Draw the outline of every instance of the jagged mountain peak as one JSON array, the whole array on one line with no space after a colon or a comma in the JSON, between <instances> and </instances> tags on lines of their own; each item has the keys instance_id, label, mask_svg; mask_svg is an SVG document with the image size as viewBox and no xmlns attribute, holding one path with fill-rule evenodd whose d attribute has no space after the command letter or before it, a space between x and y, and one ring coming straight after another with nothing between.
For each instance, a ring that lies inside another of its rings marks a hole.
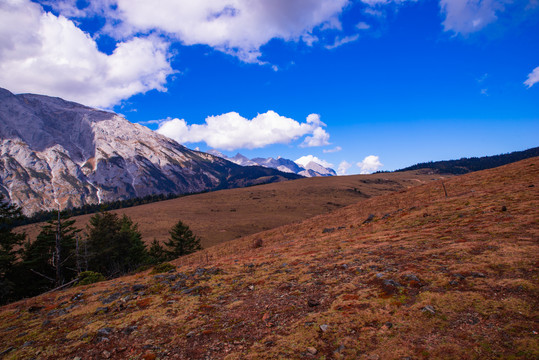
<instances>
[{"instance_id":1,"label":"jagged mountain peak","mask_svg":"<svg viewBox=\"0 0 539 360\"><path fill-rule=\"evenodd\" d=\"M156 194L199 192L214 189L254 184L263 181L276 181L291 177L275 171L243 168L220 157L191 150L166 137L138 124L134 124L117 114L87 107L58 98L32 94L15 95L2 88L0 95L0 151L2 155L0 162L0 190L28 214L38 211L55 209L58 205L62 208Z\"/></svg>"}]
</instances>

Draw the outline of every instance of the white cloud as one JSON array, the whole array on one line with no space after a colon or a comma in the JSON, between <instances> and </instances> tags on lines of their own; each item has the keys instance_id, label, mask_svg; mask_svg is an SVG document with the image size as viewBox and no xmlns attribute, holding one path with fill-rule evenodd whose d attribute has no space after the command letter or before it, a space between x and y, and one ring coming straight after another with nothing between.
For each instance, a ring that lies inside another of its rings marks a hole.
<instances>
[{"instance_id":1,"label":"white cloud","mask_svg":"<svg viewBox=\"0 0 539 360\"><path fill-rule=\"evenodd\" d=\"M230 1L212 0L162 0L158 1L138 0L102 0L96 2L102 5L100 10L115 20L104 30L118 38L142 32L158 31L176 38L186 45L203 44L223 52L234 55L246 62L260 62L260 47L276 37L285 41L298 41L302 39L309 44L318 40L312 33L314 29L337 29L341 27L339 16L345 6L349 4L350 0L234 0ZM56 6L59 12L68 7L76 8L76 0L61 0L62 7ZM94 4L89 11L98 12Z\"/></svg>"},{"instance_id":2,"label":"white cloud","mask_svg":"<svg viewBox=\"0 0 539 360\"><path fill-rule=\"evenodd\" d=\"M349 36L348 36L341 38L338 37L336 38L334 43L330 45L326 45L325 48L328 49L333 49L345 44L353 42L359 39L359 35L357 34Z\"/></svg>"},{"instance_id":3,"label":"white cloud","mask_svg":"<svg viewBox=\"0 0 539 360\"><path fill-rule=\"evenodd\" d=\"M352 164L351 164L346 161L342 161L339 165L338 167L337 174L340 175L346 175L347 171L351 166L352 168Z\"/></svg>"},{"instance_id":4,"label":"white cloud","mask_svg":"<svg viewBox=\"0 0 539 360\"><path fill-rule=\"evenodd\" d=\"M311 136L307 136L303 142L299 147L308 147L325 146L330 144L329 139L330 135L321 127L327 125L320 120L320 115L316 114L311 114L307 117L306 122L311 125L312 129Z\"/></svg>"},{"instance_id":5,"label":"white cloud","mask_svg":"<svg viewBox=\"0 0 539 360\"><path fill-rule=\"evenodd\" d=\"M310 134L305 140L307 144L302 146L319 146L315 143L321 142L325 145L324 140L330 136L321 127L325 125L317 114L310 114L305 123L300 123L292 119L281 116L272 110L254 117L251 121L234 112L206 118L205 124L199 124L188 125L184 119L169 119L162 122L156 131L181 143L189 143L204 142L215 149L232 150L242 148L252 149L278 143L288 143L301 137Z\"/></svg>"},{"instance_id":6,"label":"white cloud","mask_svg":"<svg viewBox=\"0 0 539 360\"><path fill-rule=\"evenodd\" d=\"M529 74L527 80L523 83L529 88L531 88L534 84L539 82L539 66L538 66Z\"/></svg>"},{"instance_id":7,"label":"white cloud","mask_svg":"<svg viewBox=\"0 0 539 360\"><path fill-rule=\"evenodd\" d=\"M294 161L296 163L304 167L310 162L314 162L326 168L330 168L334 165L324 160L312 155L307 155L301 157Z\"/></svg>"},{"instance_id":8,"label":"white cloud","mask_svg":"<svg viewBox=\"0 0 539 360\"><path fill-rule=\"evenodd\" d=\"M342 147L338 146L334 147L336 148L329 149L325 149L324 148L323 153L333 153L338 152L342 150Z\"/></svg>"},{"instance_id":9,"label":"white cloud","mask_svg":"<svg viewBox=\"0 0 539 360\"><path fill-rule=\"evenodd\" d=\"M155 89L164 92L167 76L174 72L168 63L167 54L168 44L156 37L135 38L119 43L112 54L108 55L99 51L95 42L91 37L76 27L74 23L62 16L58 17L50 13L45 13L39 5L26 0L10 0L0 3L0 84L13 92L30 92L51 95L97 107L109 107L133 95Z\"/></svg>"},{"instance_id":10,"label":"white cloud","mask_svg":"<svg viewBox=\"0 0 539 360\"><path fill-rule=\"evenodd\" d=\"M359 22L356 26L357 29L361 30L365 30L370 28L370 25L364 22Z\"/></svg>"},{"instance_id":11,"label":"white cloud","mask_svg":"<svg viewBox=\"0 0 539 360\"><path fill-rule=\"evenodd\" d=\"M379 157L374 155L369 155L362 160L364 161L359 162L356 164L360 169L360 174L369 174L374 172L381 168L384 165L379 161Z\"/></svg>"},{"instance_id":12,"label":"white cloud","mask_svg":"<svg viewBox=\"0 0 539 360\"><path fill-rule=\"evenodd\" d=\"M497 20L497 13L505 11L505 4L512 2L508 0L440 0L441 11L445 15L445 19L443 23L445 31L452 31L456 33L467 34L480 30L489 24Z\"/></svg>"}]
</instances>

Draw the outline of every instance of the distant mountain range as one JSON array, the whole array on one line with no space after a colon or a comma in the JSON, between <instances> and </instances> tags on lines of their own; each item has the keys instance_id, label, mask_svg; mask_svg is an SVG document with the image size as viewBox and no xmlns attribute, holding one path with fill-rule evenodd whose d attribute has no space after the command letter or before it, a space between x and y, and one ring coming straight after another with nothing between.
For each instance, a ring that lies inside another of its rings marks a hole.
<instances>
[{"instance_id":1,"label":"distant mountain range","mask_svg":"<svg viewBox=\"0 0 539 360\"><path fill-rule=\"evenodd\" d=\"M210 154L191 150L143 126L132 123L114 113L102 111L57 98L32 94L15 95L0 87L0 191L14 203L22 207L24 213L28 215L41 210L45 211L60 208L67 208L157 194L178 194L244 186L300 178L298 175L260 166L244 167Z\"/></svg>"},{"instance_id":2,"label":"distant mountain range","mask_svg":"<svg viewBox=\"0 0 539 360\"><path fill-rule=\"evenodd\" d=\"M324 166L313 161L311 161L304 165L295 162L291 160L280 157L276 158L268 157L270 158L257 158L249 159L238 152L234 157L228 157L216 150L211 150L210 153L228 160L236 164L243 166L263 166L263 167L276 169L283 172L292 173L306 177L329 176L337 176L336 172L332 169Z\"/></svg>"},{"instance_id":3,"label":"distant mountain range","mask_svg":"<svg viewBox=\"0 0 539 360\"><path fill-rule=\"evenodd\" d=\"M457 175L482 170L493 168L533 157L539 156L539 147L535 147L524 151L517 151L505 154L490 156L466 158L462 158L458 160L450 160L421 163L398 170L396 171L405 171L429 168L440 174L453 174Z\"/></svg>"}]
</instances>

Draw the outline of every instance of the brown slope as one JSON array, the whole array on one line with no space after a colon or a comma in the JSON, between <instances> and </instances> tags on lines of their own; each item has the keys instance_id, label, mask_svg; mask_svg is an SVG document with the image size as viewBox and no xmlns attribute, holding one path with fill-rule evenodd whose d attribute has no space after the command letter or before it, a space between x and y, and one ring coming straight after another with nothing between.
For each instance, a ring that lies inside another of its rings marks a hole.
<instances>
[{"instance_id":1,"label":"brown slope","mask_svg":"<svg viewBox=\"0 0 539 360\"><path fill-rule=\"evenodd\" d=\"M439 182L412 188L404 192L380 196L318 217L219 245L176 261L177 271L159 277L144 273L94 285L49 294L3 307L0 313L0 351L7 350L6 358L72 359L77 356L86 359L114 358L243 359L493 359L497 358L538 359L539 277L537 258L539 251L539 157L494 169L452 178L446 182L447 199ZM250 247L254 239L263 239L263 246L255 249ZM146 286L143 290L133 288L134 283ZM367 223L370 213L376 216Z\"/></svg>"},{"instance_id":2,"label":"brown slope","mask_svg":"<svg viewBox=\"0 0 539 360\"><path fill-rule=\"evenodd\" d=\"M403 189L440 178L440 175L430 175L423 170L401 173L391 173L337 177L325 177L309 178L238 189L225 190L201 194L129 208L113 211L120 214L126 214L138 223L144 240L150 242L155 238L161 241L167 239L169 229L179 220L185 222L195 233L201 237L203 246L208 247L226 241L302 220L346 206L367 198ZM37 238L41 223L22 227L21 231L26 231L30 240ZM77 216L77 226L84 229L91 215Z\"/></svg>"}]
</instances>

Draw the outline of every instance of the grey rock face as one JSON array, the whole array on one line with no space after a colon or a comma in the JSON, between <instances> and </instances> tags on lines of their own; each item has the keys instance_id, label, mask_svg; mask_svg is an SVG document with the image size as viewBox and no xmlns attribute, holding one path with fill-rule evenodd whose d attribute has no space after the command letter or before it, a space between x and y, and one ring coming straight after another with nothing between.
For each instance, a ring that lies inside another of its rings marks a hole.
<instances>
[{"instance_id":1,"label":"grey rock face","mask_svg":"<svg viewBox=\"0 0 539 360\"><path fill-rule=\"evenodd\" d=\"M143 126L131 123L119 115L91 108L75 103L52 97L30 94L15 95L4 89L0 89L0 190L14 203L22 207L24 214L31 214L40 210L75 207L90 204L158 194L198 192L213 189L256 184L257 177L273 176L275 181L286 180L280 172L264 173L245 172L242 167L216 156L191 150Z\"/></svg>"}]
</instances>

